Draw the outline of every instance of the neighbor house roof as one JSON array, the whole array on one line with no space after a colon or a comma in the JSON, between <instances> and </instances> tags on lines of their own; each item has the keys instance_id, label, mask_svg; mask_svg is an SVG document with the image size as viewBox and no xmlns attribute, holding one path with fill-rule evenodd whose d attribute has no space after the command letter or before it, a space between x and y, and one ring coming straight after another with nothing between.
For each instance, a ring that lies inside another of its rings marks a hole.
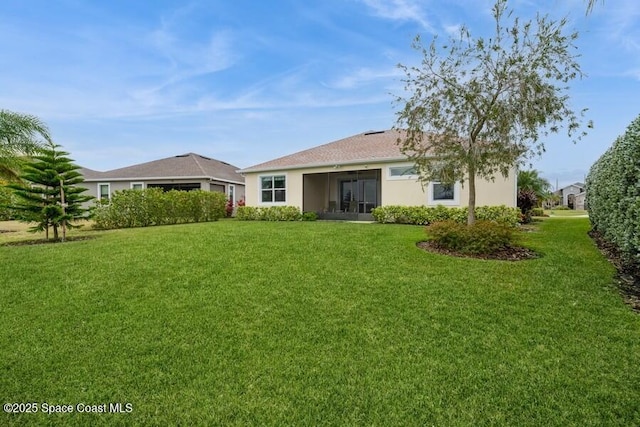
<instances>
[{"instance_id":1,"label":"neighbor house roof","mask_svg":"<svg viewBox=\"0 0 640 427\"><path fill-rule=\"evenodd\" d=\"M232 182L243 183L243 177L237 173L238 168L228 163L193 153L189 153L175 156L103 172L99 172L86 169L82 170L86 181L97 181L101 180L112 181L122 180L179 179L183 178L200 179L211 179Z\"/></svg>"},{"instance_id":2,"label":"neighbor house roof","mask_svg":"<svg viewBox=\"0 0 640 427\"><path fill-rule=\"evenodd\" d=\"M401 132L396 130L387 130L383 131L372 131L363 133L315 147L240 170L241 173L288 169L334 165L355 164L364 162L381 161L397 161L406 160L407 156L403 155L397 143L397 139L405 135Z\"/></svg>"}]
</instances>

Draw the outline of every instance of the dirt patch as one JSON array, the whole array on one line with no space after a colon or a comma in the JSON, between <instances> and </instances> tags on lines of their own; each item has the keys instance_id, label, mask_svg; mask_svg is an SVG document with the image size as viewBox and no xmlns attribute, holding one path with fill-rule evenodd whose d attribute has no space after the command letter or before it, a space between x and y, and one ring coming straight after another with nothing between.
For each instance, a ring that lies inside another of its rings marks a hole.
<instances>
[{"instance_id":1,"label":"dirt patch","mask_svg":"<svg viewBox=\"0 0 640 427\"><path fill-rule=\"evenodd\" d=\"M613 264L617 271L616 282L618 289L625 302L635 311L640 313L640 265L636 264L634 265L626 262L622 254L617 247L605 239L599 232L593 230L588 233L603 255Z\"/></svg>"},{"instance_id":2,"label":"dirt patch","mask_svg":"<svg viewBox=\"0 0 640 427\"><path fill-rule=\"evenodd\" d=\"M465 254L443 248L428 241L417 242L417 247L424 250L435 253L452 256L467 258L471 258L491 260L518 261L533 259L541 257L539 253L527 248L515 246L511 246L490 254Z\"/></svg>"}]
</instances>

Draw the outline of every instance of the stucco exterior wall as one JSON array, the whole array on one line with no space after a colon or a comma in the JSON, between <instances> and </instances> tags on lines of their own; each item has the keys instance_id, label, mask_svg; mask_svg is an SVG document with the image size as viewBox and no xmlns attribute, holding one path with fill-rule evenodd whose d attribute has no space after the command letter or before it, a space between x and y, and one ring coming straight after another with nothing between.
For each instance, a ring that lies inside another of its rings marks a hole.
<instances>
[{"instance_id":1,"label":"stucco exterior wall","mask_svg":"<svg viewBox=\"0 0 640 427\"><path fill-rule=\"evenodd\" d=\"M438 205L432 199L431 193L432 189L430 184L423 185L416 177L390 177L389 166L410 165L406 163L370 163L362 164L275 171L245 173L246 205L253 206L289 205L302 209L318 211L328 208L328 201L339 199L337 181L343 176L357 171L362 177L379 171L380 181L378 199L378 205ZM499 175L494 181L476 179L476 206L489 205L497 205L516 206L516 172L514 168L506 179ZM286 200L282 202L261 203L260 198L260 176L284 175L286 179ZM468 206L468 183L463 185L456 184L457 197L455 203L448 203L449 206Z\"/></svg>"}]
</instances>

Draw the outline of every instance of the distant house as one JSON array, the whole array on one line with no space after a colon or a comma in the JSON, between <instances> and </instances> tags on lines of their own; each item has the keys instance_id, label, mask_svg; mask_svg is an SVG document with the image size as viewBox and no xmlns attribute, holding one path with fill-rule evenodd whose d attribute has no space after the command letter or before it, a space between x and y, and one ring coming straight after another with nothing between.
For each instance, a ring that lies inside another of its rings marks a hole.
<instances>
[{"instance_id":1,"label":"distant house","mask_svg":"<svg viewBox=\"0 0 640 427\"><path fill-rule=\"evenodd\" d=\"M224 193L235 202L245 198L244 179L237 171L237 167L222 161L191 153L176 156L134 165L104 172L96 171L84 168L80 171L85 178L84 187L90 189L88 193L99 199L109 199L115 191L129 189L161 188L166 191L173 189L189 191L197 189L207 191L216 191Z\"/></svg>"},{"instance_id":2,"label":"distant house","mask_svg":"<svg viewBox=\"0 0 640 427\"><path fill-rule=\"evenodd\" d=\"M305 211L314 211L323 218L371 220L371 209L382 205L424 205L467 206L468 187L457 183L449 186L439 182L431 182L425 185L420 182L413 165L400 151L396 141L401 134L394 130L367 132L282 157L240 170L245 177L246 189L246 205L254 206L293 205ZM496 177L495 181L477 180L477 205L499 205L516 206L516 173L514 168L506 179L501 176Z\"/></svg>"},{"instance_id":3,"label":"distant house","mask_svg":"<svg viewBox=\"0 0 640 427\"><path fill-rule=\"evenodd\" d=\"M585 192L585 183L577 182L557 190L553 193L560 197L559 198L561 205L567 207L571 209L584 209L584 196L581 200L582 208L578 208L575 200L577 195Z\"/></svg>"}]
</instances>

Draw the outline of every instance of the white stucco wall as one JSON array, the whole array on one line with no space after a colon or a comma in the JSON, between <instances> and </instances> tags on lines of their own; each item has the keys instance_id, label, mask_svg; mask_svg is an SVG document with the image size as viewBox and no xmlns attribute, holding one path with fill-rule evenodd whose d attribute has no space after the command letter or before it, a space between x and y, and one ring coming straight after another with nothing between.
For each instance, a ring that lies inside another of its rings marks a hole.
<instances>
[{"instance_id":1,"label":"white stucco wall","mask_svg":"<svg viewBox=\"0 0 640 427\"><path fill-rule=\"evenodd\" d=\"M330 180L350 171L367 171L380 170L380 184L379 205L404 205L408 206L438 204L430 201L431 185L424 185L414 177L393 178L389 176L389 166L410 165L406 163L368 163L364 164L285 170L275 170L264 172L257 172L245 173L246 205L253 206L289 205L303 209L305 197L306 205L310 207L310 200L313 196L309 194L303 194L303 178L305 174L314 174L327 173L332 174ZM476 179L476 206L497 205L516 206L516 173L514 168L506 179L499 175L493 182L482 179ZM260 198L260 176L284 175L286 179L286 201L279 203L261 203ZM321 189L317 179L307 179L307 191L318 191L317 197L326 200L337 200L337 186L328 183L326 189ZM463 185L457 184L459 193L455 204L449 204L455 206L468 206L468 184Z\"/></svg>"}]
</instances>

